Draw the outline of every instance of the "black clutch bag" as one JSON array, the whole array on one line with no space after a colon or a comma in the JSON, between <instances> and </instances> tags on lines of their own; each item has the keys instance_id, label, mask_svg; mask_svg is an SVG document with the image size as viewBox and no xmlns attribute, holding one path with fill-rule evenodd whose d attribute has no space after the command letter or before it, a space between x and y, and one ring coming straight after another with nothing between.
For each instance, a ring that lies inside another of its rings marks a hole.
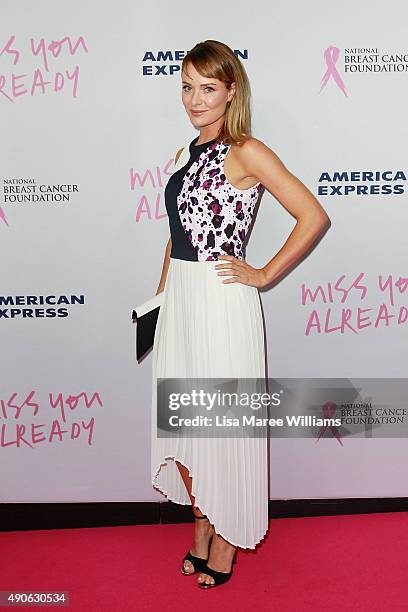
<instances>
[{"instance_id":1,"label":"black clutch bag","mask_svg":"<svg viewBox=\"0 0 408 612\"><path fill-rule=\"evenodd\" d=\"M153 346L154 342L155 333L160 307L163 302L164 296L164 290L151 299L132 310L132 319L133 323L136 323L136 357L139 362L144 357Z\"/></svg>"}]
</instances>

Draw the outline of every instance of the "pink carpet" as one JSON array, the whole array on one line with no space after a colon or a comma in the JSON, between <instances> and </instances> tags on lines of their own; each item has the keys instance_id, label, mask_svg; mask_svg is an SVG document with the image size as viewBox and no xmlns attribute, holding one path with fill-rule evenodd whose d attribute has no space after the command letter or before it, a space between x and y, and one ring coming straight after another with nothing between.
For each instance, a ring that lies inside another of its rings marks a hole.
<instances>
[{"instance_id":1,"label":"pink carpet","mask_svg":"<svg viewBox=\"0 0 408 612\"><path fill-rule=\"evenodd\" d=\"M239 551L232 578L227 584L212 590L202 590L196 587L196 576L185 577L180 574L181 559L191 543L192 524L139 526L0 533L1 567L0 590L66 590L70 592L71 604L69 608L46 608L90 612L148 610L174 611L243 610L247 609L283 612L325 611L377 612L408 610L408 514L392 513L271 520L268 535L254 552Z\"/></svg>"}]
</instances>

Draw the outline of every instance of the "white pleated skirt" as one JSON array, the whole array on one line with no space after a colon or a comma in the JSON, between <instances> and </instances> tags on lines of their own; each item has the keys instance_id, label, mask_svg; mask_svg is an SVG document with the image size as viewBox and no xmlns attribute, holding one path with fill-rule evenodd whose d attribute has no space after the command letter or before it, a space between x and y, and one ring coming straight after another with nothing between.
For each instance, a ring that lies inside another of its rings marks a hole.
<instances>
[{"instance_id":1,"label":"white pleated skirt","mask_svg":"<svg viewBox=\"0 0 408 612\"><path fill-rule=\"evenodd\" d=\"M190 499L176 464L175 459L187 468L192 479L192 492L196 504L214 526L215 531L233 545L253 550L266 534L268 527L268 458L266 437L197 438L187 437L157 438L157 378L222 378L226 377L245 378L265 378L265 364L264 328L258 289L239 283L222 284L223 276L218 276L215 267L220 261L189 261L171 258L156 329L152 365L152 485L170 500L179 504L191 504Z\"/></svg>"}]
</instances>

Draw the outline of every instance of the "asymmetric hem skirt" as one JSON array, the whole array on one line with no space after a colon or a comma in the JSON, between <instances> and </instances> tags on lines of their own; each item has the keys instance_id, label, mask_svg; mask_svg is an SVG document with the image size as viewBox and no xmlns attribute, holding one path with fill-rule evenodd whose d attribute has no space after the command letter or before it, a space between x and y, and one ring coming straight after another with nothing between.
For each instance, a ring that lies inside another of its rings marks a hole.
<instances>
[{"instance_id":1,"label":"asymmetric hem skirt","mask_svg":"<svg viewBox=\"0 0 408 612\"><path fill-rule=\"evenodd\" d=\"M265 359L264 328L258 289L239 283L222 284L223 276L218 276L215 266L223 261L189 261L171 258L157 323L152 358L152 485L170 500L179 504L190 504L191 502L175 461L184 465L192 478L192 492L196 504L214 526L215 532L237 547L254 549L266 534L268 527L268 462L266 437L195 438L189 437L158 438L157 433L157 378L265 378Z\"/></svg>"}]
</instances>

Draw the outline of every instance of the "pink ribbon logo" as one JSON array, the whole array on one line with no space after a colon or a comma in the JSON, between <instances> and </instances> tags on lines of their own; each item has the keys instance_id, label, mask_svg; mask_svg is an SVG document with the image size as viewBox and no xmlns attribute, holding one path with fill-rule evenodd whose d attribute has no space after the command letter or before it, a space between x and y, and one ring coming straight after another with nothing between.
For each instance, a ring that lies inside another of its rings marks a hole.
<instances>
[{"instance_id":1,"label":"pink ribbon logo","mask_svg":"<svg viewBox=\"0 0 408 612\"><path fill-rule=\"evenodd\" d=\"M343 447L340 434L336 426L332 425L331 426L325 425L320 428L316 442L316 444L324 434L329 427L333 435ZM322 408L324 418L333 418L336 412L336 404L333 402L326 402Z\"/></svg>"},{"instance_id":2,"label":"pink ribbon logo","mask_svg":"<svg viewBox=\"0 0 408 612\"><path fill-rule=\"evenodd\" d=\"M8 227L8 224L5 214L3 210L0 205L0 218Z\"/></svg>"},{"instance_id":3,"label":"pink ribbon logo","mask_svg":"<svg viewBox=\"0 0 408 612\"><path fill-rule=\"evenodd\" d=\"M339 88L342 90L346 97L348 98L344 83L338 71L335 66L338 60L340 53L339 48L333 46L329 46L324 53L325 62L326 60L327 69L322 79L321 84L320 93L327 83L330 77L334 79Z\"/></svg>"}]
</instances>

